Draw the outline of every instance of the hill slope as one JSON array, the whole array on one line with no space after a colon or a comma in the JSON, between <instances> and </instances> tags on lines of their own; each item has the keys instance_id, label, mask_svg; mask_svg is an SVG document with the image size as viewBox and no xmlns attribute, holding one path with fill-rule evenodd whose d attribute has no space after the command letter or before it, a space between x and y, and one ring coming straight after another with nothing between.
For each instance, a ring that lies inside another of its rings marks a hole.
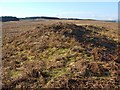
<instances>
[{"instance_id":1,"label":"hill slope","mask_svg":"<svg viewBox=\"0 0 120 90\"><path fill-rule=\"evenodd\" d=\"M3 40L3 70L4 74L3 79L3 88L116 88L120 86L120 78L119 80L120 72L119 70L120 66L120 62L118 50L118 43L115 41L102 35L99 32L106 29L104 28L103 28L87 25L78 26L73 24L61 23L54 23L56 24L44 25L40 25L38 26L34 29L26 31L19 33L12 37L8 35L4 35Z\"/></svg>"}]
</instances>

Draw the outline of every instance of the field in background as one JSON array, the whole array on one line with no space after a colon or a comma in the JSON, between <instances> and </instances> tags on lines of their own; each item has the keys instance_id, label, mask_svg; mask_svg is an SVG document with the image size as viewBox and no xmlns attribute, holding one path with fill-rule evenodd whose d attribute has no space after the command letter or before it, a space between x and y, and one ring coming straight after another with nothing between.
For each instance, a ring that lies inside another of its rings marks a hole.
<instances>
[{"instance_id":1,"label":"field in background","mask_svg":"<svg viewBox=\"0 0 120 90\"><path fill-rule=\"evenodd\" d=\"M20 20L22 21L17 21L11 22L13 21L9 22L3 23L3 30L7 29L8 32L11 31L15 32L18 31L18 32L21 31L34 29L35 27L40 25L41 24L52 24L58 22L62 22L73 23L77 25L91 25L95 26L104 27L108 30L106 31L103 30L101 33L101 34L106 35L109 37L114 38L112 39L118 40L119 37L118 36L120 36L120 35L118 35L118 23L116 22L109 22L99 21L85 20L23 20L25 21ZM17 30L13 30L14 29L15 29Z\"/></svg>"}]
</instances>

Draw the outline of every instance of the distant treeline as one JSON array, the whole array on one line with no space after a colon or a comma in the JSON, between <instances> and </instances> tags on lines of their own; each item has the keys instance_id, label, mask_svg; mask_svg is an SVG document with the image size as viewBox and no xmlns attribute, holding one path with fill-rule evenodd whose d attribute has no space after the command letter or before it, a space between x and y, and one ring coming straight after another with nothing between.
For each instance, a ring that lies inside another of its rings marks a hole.
<instances>
[{"instance_id":1,"label":"distant treeline","mask_svg":"<svg viewBox=\"0 0 120 90\"><path fill-rule=\"evenodd\" d=\"M16 17L10 16L2 16L1 18L0 16L0 21L4 22L11 21L18 21L20 20Z\"/></svg>"},{"instance_id":2,"label":"distant treeline","mask_svg":"<svg viewBox=\"0 0 120 90\"><path fill-rule=\"evenodd\" d=\"M31 17L19 18L19 19L23 20L36 19L59 19L61 18L53 17L47 17L41 16L43 17Z\"/></svg>"},{"instance_id":3,"label":"distant treeline","mask_svg":"<svg viewBox=\"0 0 120 90\"><path fill-rule=\"evenodd\" d=\"M40 16L42 17L31 17L19 18L20 20L24 20L37 19L47 19L60 20L81 20L83 19L73 18L64 18L52 17Z\"/></svg>"},{"instance_id":4,"label":"distant treeline","mask_svg":"<svg viewBox=\"0 0 120 90\"><path fill-rule=\"evenodd\" d=\"M91 19L85 19L71 18L65 18L51 17L42 16L40 17L31 17L19 18L11 16L2 16L1 18L0 16L0 21L5 22L9 21L13 21L26 20L34 20L39 19L37 20L41 19L45 19L52 20L50 19L57 20L93 20Z\"/></svg>"}]
</instances>

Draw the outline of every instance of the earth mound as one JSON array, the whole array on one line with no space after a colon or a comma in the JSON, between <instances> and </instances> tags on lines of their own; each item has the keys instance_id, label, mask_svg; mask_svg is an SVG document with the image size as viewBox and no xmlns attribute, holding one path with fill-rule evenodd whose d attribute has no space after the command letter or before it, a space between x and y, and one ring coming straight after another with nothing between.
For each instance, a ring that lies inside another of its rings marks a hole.
<instances>
[{"instance_id":1,"label":"earth mound","mask_svg":"<svg viewBox=\"0 0 120 90\"><path fill-rule=\"evenodd\" d=\"M96 29L97 28L99 29L99 27L92 27L94 29L88 28L90 27L86 25L80 26L78 26L74 24L62 23L54 23L56 24L46 25L40 25L31 30L23 32L9 38L8 36L4 36L3 39L3 58L2 56L3 64L3 89L20 88L35 88L33 89L42 88L118 88L120 85L120 78L119 80L120 72L120 60L118 56L119 56L118 42L115 41L105 36L100 35ZM103 29L106 29L102 27L99 31Z\"/></svg>"}]
</instances>

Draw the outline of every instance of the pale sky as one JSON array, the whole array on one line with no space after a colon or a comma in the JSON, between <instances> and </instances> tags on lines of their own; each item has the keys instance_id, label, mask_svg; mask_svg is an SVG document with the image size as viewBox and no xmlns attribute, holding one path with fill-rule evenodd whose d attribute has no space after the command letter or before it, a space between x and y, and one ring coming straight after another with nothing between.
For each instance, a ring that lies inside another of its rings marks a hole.
<instances>
[{"instance_id":1,"label":"pale sky","mask_svg":"<svg viewBox=\"0 0 120 90\"><path fill-rule=\"evenodd\" d=\"M118 3L116 2L2 2L1 1L0 6L1 11L0 16L11 16L22 17L39 16L50 16L68 18L74 18L87 19L91 19L106 20L110 20L117 19L118 17Z\"/></svg>"}]
</instances>

